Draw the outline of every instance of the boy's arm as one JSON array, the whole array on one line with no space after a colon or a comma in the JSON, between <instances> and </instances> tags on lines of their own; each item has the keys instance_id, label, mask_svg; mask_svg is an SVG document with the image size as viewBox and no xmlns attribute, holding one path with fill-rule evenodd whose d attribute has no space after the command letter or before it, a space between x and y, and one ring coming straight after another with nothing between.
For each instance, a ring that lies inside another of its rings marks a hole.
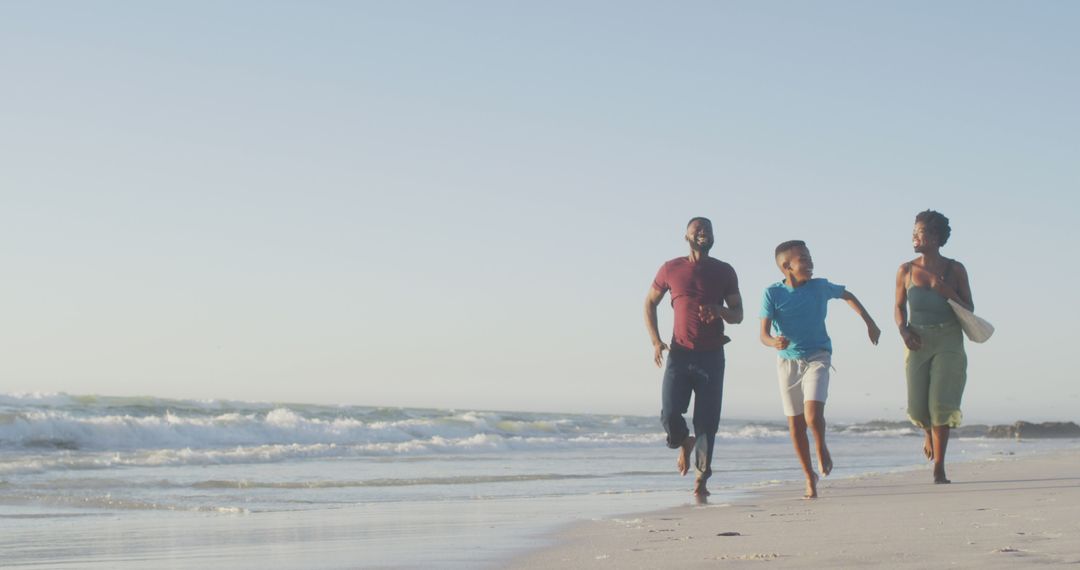
<instances>
[{"instance_id":1,"label":"boy's arm","mask_svg":"<svg viewBox=\"0 0 1080 570\"><path fill-rule=\"evenodd\" d=\"M776 337L772 336L772 318L762 317L759 338L763 345L781 350L785 349L789 344L789 340L785 337L781 335Z\"/></svg>"},{"instance_id":2,"label":"boy's arm","mask_svg":"<svg viewBox=\"0 0 1080 570\"><path fill-rule=\"evenodd\" d=\"M871 341L874 345L877 345L881 334L881 331L859 300L849 291L845 290L841 297L863 319L867 327L868 334Z\"/></svg>"}]
</instances>

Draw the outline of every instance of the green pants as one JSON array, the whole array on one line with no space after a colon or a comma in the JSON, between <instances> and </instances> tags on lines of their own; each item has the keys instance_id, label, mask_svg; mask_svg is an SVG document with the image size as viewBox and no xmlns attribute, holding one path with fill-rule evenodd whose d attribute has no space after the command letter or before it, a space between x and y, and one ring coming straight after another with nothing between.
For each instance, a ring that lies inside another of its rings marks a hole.
<instances>
[{"instance_id":1,"label":"green pants","mask_svg":"<svg viewBox=\"0 0 1080 570\"><path fill-rule=\"evenodd\" d=\"M950 322L939 325L909 325L922 341L921 349L915 351L906 350L905 366L908 394L908 416L914 424L924 429L934 426L959 427L962 417L960 406L966 379L967 357L964 349L962 330L958 322Z\"/></svg>"}]
</instances>

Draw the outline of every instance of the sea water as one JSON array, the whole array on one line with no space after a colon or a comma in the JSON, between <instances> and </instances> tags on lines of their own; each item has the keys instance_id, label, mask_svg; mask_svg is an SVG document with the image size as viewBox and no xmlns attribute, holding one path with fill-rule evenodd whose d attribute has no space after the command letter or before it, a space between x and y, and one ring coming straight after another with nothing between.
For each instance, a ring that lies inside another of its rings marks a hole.
<instances>
[{"instance_id":1,"label":"sea water","mask_svg":"<svg viewBox=\"0 0 1080 570\"><path fill-rule=\"evenodd\" d=\"M47 568L207 568L375 568L474 567L492 565L522 549L541 545L547 532L568 523L690 504L691 475L681 478L674 471L675 452L668 450L655 417L393 408L31 394L0 396L0 566ZM725 420L721 422L710 485L712 506L734 500L763 485L802 478L783 422ZM830 425L830 446L836 465L832 478L921 468L921 433L902 421ZM957 437L949 445L953 461L975 460L1079 445L1075 439L1026 442Z\"/></svg>"}]
</instances>

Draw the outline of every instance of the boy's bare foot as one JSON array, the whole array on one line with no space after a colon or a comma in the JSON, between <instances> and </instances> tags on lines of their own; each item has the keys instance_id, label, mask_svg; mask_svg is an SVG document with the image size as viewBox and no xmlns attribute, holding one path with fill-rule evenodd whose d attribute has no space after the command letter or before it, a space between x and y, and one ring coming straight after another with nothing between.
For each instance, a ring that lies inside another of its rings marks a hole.
<instances>
[{"instance_id":1,"label":"boy's bare foot","mask_svg":"<svg viewBox=\"0 0 1080 570\"><path fill-rule=\"evenodd\" d=\"M699 478L696 479L693 493L695 496L700 498L708 496L712 494L707 490L706 483L704 479Z\"/></svg>"},{"instance_id":2,"label":"boy's bare foot","mask_svg":"<svg viewBox=\"0 0 1080 570\"><path fill-rule=\"evenodd\" d=\"M690 454L694 447L696 439L695 436L688 436L683 442L681 446L679 455L677 459L677 467L680 474L684 476L688 473L690 462Z\"/></svg>"},{"instance_id":3,"label":"boy's bare foot","mask_svg":"<svg viewBox=\"0 0 1080 570\"><path fill-rule=\"evenodd\" d=\"M833 466L831 455L826 447L819 457L819 468L822 476L827 476L831 473Z\"/></svg>"},{"instance_id":4,"label":"boy's bare foot","mask_svg":"<svg viewBox=\"0 0 1080 570\"><path fill-rule=\"evenodd\" d=\"M934 469L934 484L950 484L951 480L947 479L945 472L944 464L935 464Z\"/></svg>"},{"instance_id":5,"label":"boy's bare foot","mask_svg":"<svg viewBox=\"0 0 1080 570\"><path fill-rule=\"evenodd\" d=\"M933 461L934 457L932 441L931 435L929 431L927 431L925 439L923 448L924 454L929 461Z\"/></svg>"},{"instance_id":6,"label":"boy's bare foot","mask_svg":"<svg viewBox=\"0 0 1080 570\"><path fill-rule=\"evenodd\" d=\"M815 499L818 497L817 490L817 483L819 479L817 474L812 473L807 479L806 495L805 493L803 499Z\"/></svg>"}]
</instances>

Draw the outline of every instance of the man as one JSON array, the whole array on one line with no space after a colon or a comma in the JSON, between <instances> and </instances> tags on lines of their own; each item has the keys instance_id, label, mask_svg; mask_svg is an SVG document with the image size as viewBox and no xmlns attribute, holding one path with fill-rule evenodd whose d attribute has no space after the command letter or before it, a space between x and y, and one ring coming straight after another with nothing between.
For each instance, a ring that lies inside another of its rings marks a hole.
<instances>
[{"instance_id":1,"label":"man","mask_svg":"<svg viewBox=\"0 0 1080 570\"><path fill-rule=\"evenodd\" d=\"M700 500L709 494L705 484L711 475L711 463L716 433L719 425L725 363L723 345L731 340L724 334L724 322L737 325L744 317L736 272L729 264L708 256L714 241L712 225L707 218L695 217L688 223L685 238L690 248L690 255L669 260L658 271L645 302L647 328L654 348L654 361L659 368L663 362L663 351L670 350L663 379L661 420L667 434L667 447L680 450L676 465L681 475L689 471L690 452L694 451L695 482L694 493ZM670 348L660 338L657 322L657 305L669 290L674 311L674 331ZM692 393L694 397L694 435L690 434L683 415L688 409Z\"/></svg>"}]
</instances>

